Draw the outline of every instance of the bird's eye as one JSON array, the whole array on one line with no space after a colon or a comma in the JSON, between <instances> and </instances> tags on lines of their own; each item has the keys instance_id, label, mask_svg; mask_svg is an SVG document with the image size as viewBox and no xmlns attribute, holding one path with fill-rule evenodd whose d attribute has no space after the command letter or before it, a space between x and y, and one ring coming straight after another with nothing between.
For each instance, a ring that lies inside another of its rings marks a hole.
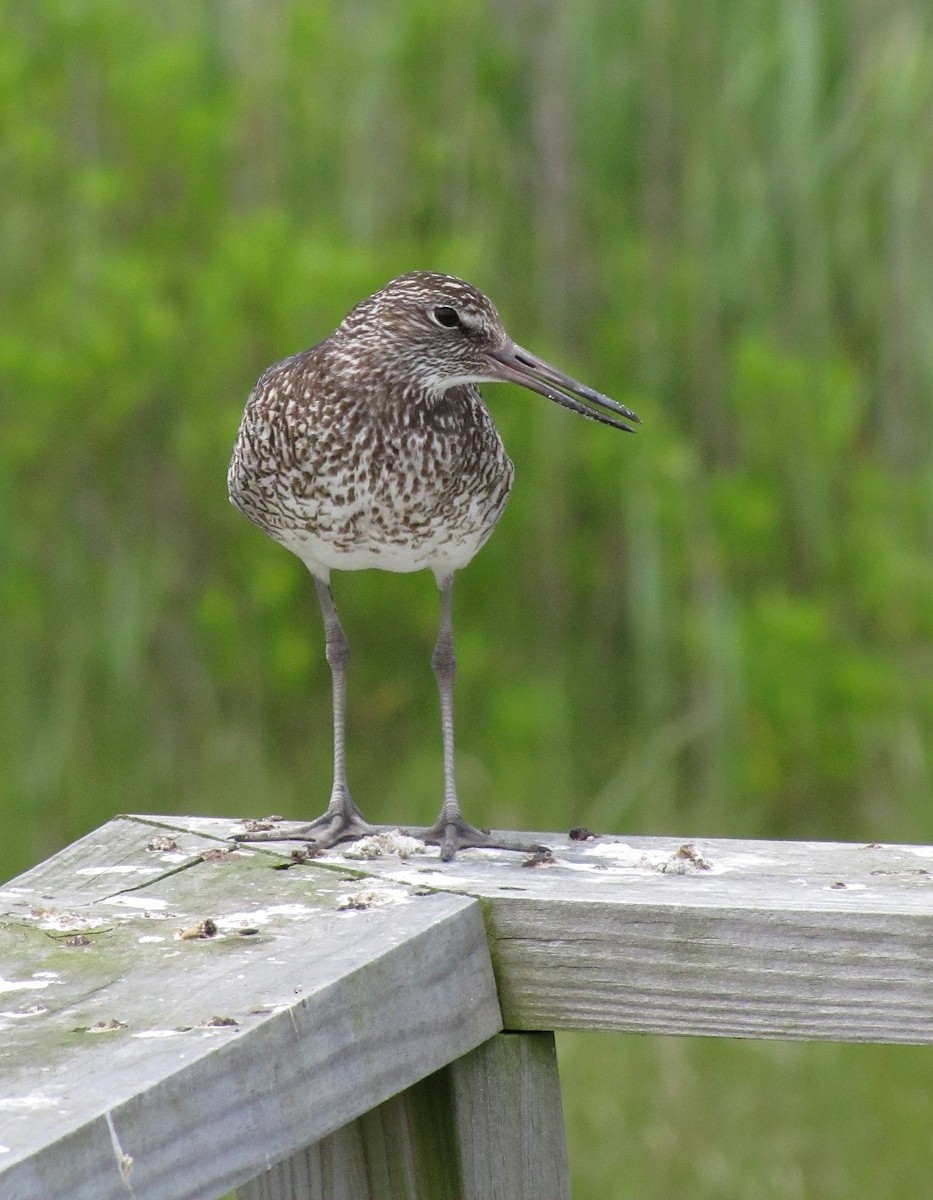
<instances>
[{"instance_id":1,"label":"bird's eye","mask_svg":"<svg viewBox=\"0 0 933 1200\"><path fill-rule=\"evenodd\" d=\"M445 328L451 329L456 328L461 326L461 320L459 314L454 308L447 306L440 306L433 309L432 315L435 322Z\"/></svg>"}]
</instances>

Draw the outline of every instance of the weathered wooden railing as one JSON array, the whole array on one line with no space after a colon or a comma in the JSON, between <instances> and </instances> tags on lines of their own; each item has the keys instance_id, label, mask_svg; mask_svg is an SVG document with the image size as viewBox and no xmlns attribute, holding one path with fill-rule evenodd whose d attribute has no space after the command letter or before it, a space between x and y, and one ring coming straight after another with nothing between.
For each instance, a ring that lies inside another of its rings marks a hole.
<instances>
[{"instance_id":1,"label":"weathered wooden railing","mask_svg":"<svg viewBox=\"0 0 933 1200\"><path fill-rule=\"evenodd\" d=\"M527 866L515 853L470 852L448 867L392 838L381 857L295 860L287 843L231 847L229 821L124 817L103 827L0 890L0 992L0 1195L6 1200L173 1200L220 1197L232 1187L243 1200L283 1200L451 1197L553 1200L570 1195L552 1030L585 1028L665 1033L923 1043L933 1041L933 847L609 838L583 842L542 834L555 856Z\"/></svg>"}]
</instances>

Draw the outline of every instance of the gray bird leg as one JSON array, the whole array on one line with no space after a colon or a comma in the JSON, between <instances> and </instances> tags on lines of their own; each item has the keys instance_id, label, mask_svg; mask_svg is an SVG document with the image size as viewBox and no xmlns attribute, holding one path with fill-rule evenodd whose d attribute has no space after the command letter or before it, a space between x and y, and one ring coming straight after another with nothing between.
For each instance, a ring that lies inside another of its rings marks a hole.
<instances>
[{"instance_id":1,"label":"gray bird leg","mask_svg":"<svg viewBox=\"0 0 933 1200\"><path fill-rule=\"evenodd\" d=\"M346 670L350 655L349 645L341 625L329 584L314 576L324 622L327 660L332 672L333 692L334 756L334 775L331 795L327 811L312 827L322 824L328 826L328 836L336 840L349 835L356 836L371 831L351 798L346 780L345 749Z\"/></svg>"},{"instance_id":2,"label":"gray bird leg","mask_svg":"<svg viewBox=\"0 0 933 1200\"><path fill-rule=\"evenodd\" d=\"M324 622L327 661L332 671L334 742L334 772L332 790L327 810L319 817L305 824L235 835L235 840L250 841L311 840L316 847L327 848L339 842L382 831L388 827L370 825L363 818L351 797L346 780L345 757L346 670L350 655L350 648L340 622L328 582L313 574Z\"/></svg>"},{"instance_id":3,"label":"gray bird leg","mask_svg":"<svg viewBox=\"0 0 933 1200\"><path fill-rule=\"evenodd\" d=\"M441 856L444 861L452 859L456 849L454 838L458 827L464 824L457 797L455 777L453 712L453 686L455 671L455 657L452 627L452 575L439 582L440 596L440 621L438 634L432 657L432 666L438 686L440 698L444 770L444 800L437 824L444 829Z\"/></svg>"},{"instance_id":4,"label":"gray bird leg","mask_svg":"<svg viewBox=\"0 0 933 1200\"><path fill-rule=\"evenodd\" d=\"M311 822L298 825L276 824L273 828L240 833L233 836L235 841L307 841L315 848L326 849L340 842L391 830L394 826L372 825L365 821L350 796L345 772L345 720L346 672L350 651L328 583L314 575L325 628L326 654L333 680L334 755L334 779L327 811ZM547 851L539 844L505 838L471 826L462 816L456 793L454 757L453 692L455 662L452 629L452 575L438 580L441 610L439 631L432 658L440 696L444 762L444 800L438 819L432 827L405 830L429 843L440 846L440 858L446 862L453 860L459 848L494 848L536 854Z\"/></svg>"},{"instance_id":5,"label":"gray bird leg","mask_svg":"<svg viewBox=\"0 0 933 1200\"><path fill-rule=\"evenodd\" d=\"M440 621L438 634L432 657L432 664L440 696L444 767L444 798L441 811L435 824L427 830L411 830L426 841L440 846L442 862L452 861L458 849L470 847L496 848L536 853L546 849L537 844L520 842L495 837L485 830L476 829L464 820L457 798L455 776L453 708L453 686L455 671L455 658L452 627L452 575L438 578L440 597Z\"/></svg>"}]
</instances>

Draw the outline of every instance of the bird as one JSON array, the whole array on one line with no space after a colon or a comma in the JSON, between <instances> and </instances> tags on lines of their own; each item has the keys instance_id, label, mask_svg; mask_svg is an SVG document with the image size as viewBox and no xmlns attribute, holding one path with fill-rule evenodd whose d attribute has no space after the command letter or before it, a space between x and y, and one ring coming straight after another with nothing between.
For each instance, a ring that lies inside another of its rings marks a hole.
<instances>
[{"instance_id":1,"label":"bird","mask_svg":"<svg viewBox=\"0 0 933 1200\"><path fill-rule=\"evenodd\" d=\"M398 276L353 307L332 333L312 347L268 367L252 389L238 430L228 474L228 496L239 512L300 559L311 573L322 613L333 700L333 782L327 809L317 818L286 832L276 829L236 835L239 840L301 840L321 849L393 827L371 825L364 819L348 788L345 758L346 677L350 651L330 586L331 572L376 569L401 573L431 570L439 589L440 619L431 661L439 692L443 755L443 802L435 825L416 832L426 843L439 846L441 860L449 863L460 849L471 847L541 850L471 826L461 814L455 782L453 699L455 660L452 621L452 581L487 542L503 512L512 487L513 467L477 385L498 382L516 383L583 417L629 433L639 421L630 409L568 376L513 342L488 296L461 278L435 272L415 271Z\"/></svg>"}]
</instances>

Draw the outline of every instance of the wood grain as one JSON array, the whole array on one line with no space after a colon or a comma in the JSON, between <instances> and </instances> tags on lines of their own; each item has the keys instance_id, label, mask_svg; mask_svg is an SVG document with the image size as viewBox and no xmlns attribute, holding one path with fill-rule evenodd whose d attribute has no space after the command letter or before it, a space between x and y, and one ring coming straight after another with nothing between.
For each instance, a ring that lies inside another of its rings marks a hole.
<instances>
[{"instance_id":1,"label":"wood grain","mask_svg":"<svg viewBox=\"0 0 933 1200\"><path fill-rule=\"evenodd\" d=\"M502 1026L477 901L452 895L418 894L414 888L308 866L272 871L269 856L248 851L211 857L217 843L196 833L176 833L177 850L146 850L156 830L141 822L117 821L0 891L0 959L5 991L0 1050L0 1195L11 1200L146 1198L215 1197L333 1131L486 1040ZM178 937L210 919L218 929L213 937Z\"/></svg>"},{"instance_id":2,"label":"wood grain","mask_svg":"<svg viewBox=\"0 0 933 1200\"><path fill-rule=\"evenodd\" d=\"M502 1034L304 1151L279 1164L237 1191L238 1200L542 1200L570 1200L569 1180L554 1040L552 1034Z\"/></svg>"},{"instance_id":3,"label":"wood grain","mask_svg":"<svg viewBox=\"0 0 933 1200\"><path fill-rule=\"evenodd\" d=\"M575 843L562 834L527 834L553 848L554 864L525 867L519 854L470 850L445 866L432 854L403 861L391 856L353 865L375 876L480 898L483 904L505 1025L512 1030L595 1029L677 1034L918 1043L933 1043L933 847L697 839L601 838ZM350 864L339 851L320 861L339 869ZM210 830L217 835L230 826L220 822Z\"/></svg>"},{"instance_id":4,"label":"wood grain","mask_svg":"<svg viewBox=\"0 0 933 1200\"><path fill-rule=\"evenodd\" d=\"M459 1191L479 1195L515 1161L514 1137L525 1138L523 1175L553 1135L557 1080L532 1062L495 1062L502 1049L471 1052L501 1030L600 1029L665 1033L926 1043L933 1041L933 855L931 847L619 838L574 842L557 835L531 835L554 848L551 858L472 850L444 866L435 854L350 858L359 848L296 864L287 843L235 848L225 839L239 826L214 818L119 818L0 891L0 1195L18 1200L64 1195L82 1200L215 1198L333 1135L334 1155L359 1159L359 1148L382 1138L384 1162L426 1145L455 1144ZM442 1079L399 1102L392 1118L371 1111L428 1077ZM468 1055L442 1078L433 1073ZM533 1091L551 1100L528 1107ZM413 1121L427 1134L403 1135ZM497 1132L512 1151L497 1153Z\"/></svg>"}]
</instances>

